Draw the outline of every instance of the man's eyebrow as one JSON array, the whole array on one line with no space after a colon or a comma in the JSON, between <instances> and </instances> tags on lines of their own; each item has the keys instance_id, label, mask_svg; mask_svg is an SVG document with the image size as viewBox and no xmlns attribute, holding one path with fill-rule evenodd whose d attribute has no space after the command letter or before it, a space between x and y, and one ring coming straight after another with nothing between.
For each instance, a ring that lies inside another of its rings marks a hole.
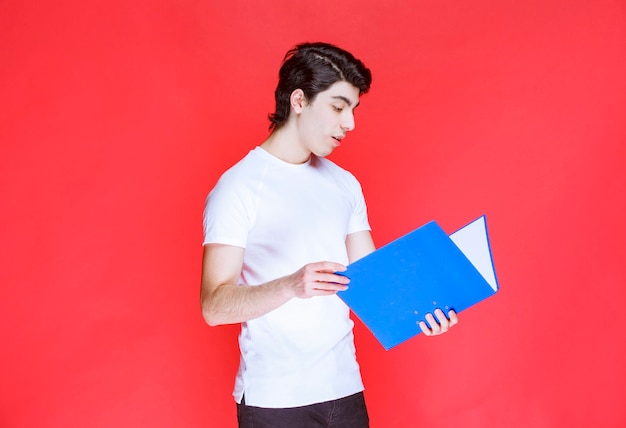
<instances>
[{"instance_id":1,"label":"man's eyebrow","mask_svg":"<svg viewBox=\"0 0 626 428\"><path fill-rule=\"evenodd\" d=\"M333 99L337 99L342 101L346 103L348 106L352 106L352 101L346 97L341 95L335 95L337 96L332 96ZM360 102L358 100L355 106L355 108L358 106Z\"/></svg>"}]
</instances>

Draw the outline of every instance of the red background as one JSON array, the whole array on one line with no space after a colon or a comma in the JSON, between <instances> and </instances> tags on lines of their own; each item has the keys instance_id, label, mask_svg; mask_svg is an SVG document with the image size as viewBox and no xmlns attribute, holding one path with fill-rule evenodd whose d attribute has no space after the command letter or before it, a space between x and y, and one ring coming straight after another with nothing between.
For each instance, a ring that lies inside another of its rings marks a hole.
<instances>
[{"instance_id":1,"label":"red background","mask_svg":"<svg viewBox=\"0 0 626 428\"><path fill-rule=\"evenodd\" d=\"M205 196L223 171L265 138L278 68L284 52L298 41L328 40L352 51L374 71L374 82L357 113L357 128L331 158L359 176L367 198L375 241L381 245L433 218L450 232L485 212L501 290L496 296L462 314L461 324L442 338L418 337L386 353L359 322L355 331L373 427L621 427L626 425L625 261L626 61L626 4L622 1L375 1L371 0L246 2L81 0L0 2L0 330L0 425L4 427L235 427L235 413L230 394L237 362L236 326L211 328L203 324L198 303L201 248L201 215Z\"/></svg>"}]
</instances>

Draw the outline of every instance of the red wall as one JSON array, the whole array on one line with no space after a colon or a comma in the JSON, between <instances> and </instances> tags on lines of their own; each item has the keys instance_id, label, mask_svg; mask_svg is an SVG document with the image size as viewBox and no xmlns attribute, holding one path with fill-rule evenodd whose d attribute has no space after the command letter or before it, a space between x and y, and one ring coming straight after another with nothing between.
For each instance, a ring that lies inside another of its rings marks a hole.
<instances>
[{"instance_id":1,"label":"red wall","mask_svg":"<svg viewBox=\"0 0 626 428\"><path fill-rule=\"evenodd\" d=\"M625 259L626 63L626 4L622 1L378 1L164 2L32 0L0 2L0 425L4 427L235 427L234 407L230 394L237 361L236 326L211 328L202 323L198 301L201 247L201 215L204 198L220 173L265 137L277 71L284 51L302 40L327 40L356 52L374 71L374 84L358 111L357 129L332 158L354 172L364 185L376 242L381 245L433 218L449 231L486 212L501 290L497 296L462 314L461 324L442 338L418 337L386 353L359 322L356 339L373 427L620 427L626 425Z\"/></svg>"}]
</instances>

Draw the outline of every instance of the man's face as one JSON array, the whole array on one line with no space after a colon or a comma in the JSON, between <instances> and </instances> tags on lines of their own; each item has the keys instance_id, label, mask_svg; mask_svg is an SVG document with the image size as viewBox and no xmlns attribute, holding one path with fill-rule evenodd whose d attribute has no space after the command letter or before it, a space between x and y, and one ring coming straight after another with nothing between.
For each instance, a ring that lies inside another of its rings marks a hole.
<instances>
[{"instance_id":1,"label":"man's face","mask_svg":"<svg viewBox=\"0 0 626 428\"><path fill-rule=\"evenodd\" d=\"M347 132L355 128L354 110L359 102L359 89L344 81L339 81L326 90L320 93L310 102L304 102L302 109L297 119L299 136L299 140L304 149L320 157L328 156L334 149L340 145L340 141L345 137Z\"/></svg>"}]
</instances>

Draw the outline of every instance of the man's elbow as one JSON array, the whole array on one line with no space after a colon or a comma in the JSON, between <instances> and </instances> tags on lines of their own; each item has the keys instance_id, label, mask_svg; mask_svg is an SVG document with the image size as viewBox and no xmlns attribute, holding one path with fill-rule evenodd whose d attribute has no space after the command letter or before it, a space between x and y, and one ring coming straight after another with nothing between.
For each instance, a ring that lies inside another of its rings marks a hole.
<instances>
[{"instance_id":1,"label":"man's elbow","mask_svg":"<svg viewBox=\"0 0 626 428\"><path fill-rule=\"evenodd\" d=\"M206 323L207 324L212 327L224 324L219 318L219 316L213 308L209 299L203 296L201 299L201 310L203 318Z\"/></svg>"},{"instance_id":2,"label":"man's elbow","mask_svg":"<svg viewBox=\"0 0 626 428\"><path fill-rule=\"evenodd\" d=\"M203 318L205 322L208 326L213 327L218 326L219 324L215 318L210 313L210 312L203 310L202 312Z\"/></svg>"}]
</instances>

